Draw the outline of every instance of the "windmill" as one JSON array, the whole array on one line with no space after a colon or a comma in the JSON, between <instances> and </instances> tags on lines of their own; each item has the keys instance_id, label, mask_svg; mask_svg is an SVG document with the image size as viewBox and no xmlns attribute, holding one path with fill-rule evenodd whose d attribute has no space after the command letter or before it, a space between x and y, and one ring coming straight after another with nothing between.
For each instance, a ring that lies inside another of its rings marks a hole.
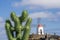
<instances>
[{"instance_id":1,"label":"windmill","mask_svg":"<svg viewBox=\"0 0 60 40\"><path fill-rule=\"evenodd\" d=\"M44 34L43 26L40 22L41 19L39 18L37 18L37 24L35 26L34 24L31 26L36 27L37 27L37 34L42 35Z\"/></svg>"}]
</instances>

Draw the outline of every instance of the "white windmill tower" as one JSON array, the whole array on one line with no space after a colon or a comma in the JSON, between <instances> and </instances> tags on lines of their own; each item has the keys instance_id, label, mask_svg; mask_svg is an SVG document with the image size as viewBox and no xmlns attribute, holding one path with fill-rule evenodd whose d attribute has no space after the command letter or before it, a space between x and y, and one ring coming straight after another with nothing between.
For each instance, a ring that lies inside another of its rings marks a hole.
<instances>
[{"instance_id":1,"label":"white windmill tower","mask_svg":"<svg viewBox=\"0 0 60 40\"><path fill-rule=\"evenodd\" d=\"M40 22L40 18L37 18L37 25L34 25L34 24L30 26L37 27L37 32L35 32L39 35L44 35L44 30L43 26ZM34 33L33 32L33 34L34 34Z\"/></svg>"},{"instance_id":2,"label":"white windmill tower","mask_svg":"<svg viewBox=\"0 0 60 40\"><path fill-rule=\"evenodd\" d=\"M38 24L38 30L37 28L38 34L39 35L44 35L44 31L43 26L42 24Z\"/></svg>"},{"instance_id":3,"label":"white windmill tower","mask_svg":"<svg viewBox=\"0 0 60 40\"><path fill-rule=\"evenodd\" d=\"M38 18L38 22L37 29L37 34L40 35L44 35L44 29L42 24L40 24L40 18Z\"/></svg>"}]
</instances>

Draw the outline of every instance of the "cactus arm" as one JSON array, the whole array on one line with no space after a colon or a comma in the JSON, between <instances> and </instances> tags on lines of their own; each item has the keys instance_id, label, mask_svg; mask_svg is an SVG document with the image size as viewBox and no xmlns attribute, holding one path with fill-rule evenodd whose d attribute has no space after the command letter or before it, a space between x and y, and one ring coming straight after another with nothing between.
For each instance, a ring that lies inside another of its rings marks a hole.
<instances>
[{"instance_id":1,"label":"cactus arm","mask_svg":"<svg viewBox=\"0 0 60 40\"><path fill-rule=\"evenodd\" d=\"M16 16L15 12L11 12L11 16L10 14L11 18L11 20L16 23L18 22L17 16Z\"/></svg>"},{"instance_id":2,"label":"cactus arm","mask_svg":"<svg viewBox=\"0 0 60 40\"><path fill-rule=\"evenodd\" d=\"M30 31L30 25L32 20L33 19L29 18L26 23L23 35L22 40L28 40Z\"/></svg>"},{"instance_id":3,"label":"cactus arm","mask_svg":"<svg viewBox=\"0 0 60 40\"><path fill-rule=\"evenodd\" d=\"M15 30L10 21L9 19L8 21L10 25L10 31L13 37L14 37L14 35L13 31Z\"/></svg>"},{"instance_id":4,"label":"cactus arm","mask_svg":"<svg viewBox=\"0 0 60 40\"><path fill-rule=\"evenodd\" d=\"M6 20L5 28L6 28L7 35L9 40L12 40L13 37L10 30L10 25L9 20Z\"/></svg>"},{"instance_id":5,"label":"cactus arm","mask_svg":"<svg viewBox=\"0 0 60 40\"><path fill-rule=\"evenodd\" d=\"M25 9L22 13L22 16L20 17L19 18L21 22L27 21L26 20L28 16L28 13Z\"/></svg>"},{"instance_id":6,"label":"cactus arm","mask_svg":"<svg viewBox=\"0 0 60 40\"><path fill-rule=\"evenodd\" d=\"M25 26L27 26L28 25L29 27L32 21L32 19L30 18L28 18L26 23Z\"/></svg>"},{"instance_id":7,"label":"cactus arm","mask_svg":"<svg viewBox=\"0 0 60 40\"><path fill-rule=\"evenodd\" d=\"M21 40L22 34L21 28L22 29L19 18L14 14L16 13L12 13L11 16L11 18L14 22L15 27L16 35L17 40Z\"/></svg>"}]
</instances>

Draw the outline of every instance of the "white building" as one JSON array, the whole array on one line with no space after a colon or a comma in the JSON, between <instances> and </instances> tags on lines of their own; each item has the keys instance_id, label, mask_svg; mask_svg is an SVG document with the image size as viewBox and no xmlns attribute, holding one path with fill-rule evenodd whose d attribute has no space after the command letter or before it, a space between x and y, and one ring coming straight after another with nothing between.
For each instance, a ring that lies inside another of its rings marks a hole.
<instances>
[{"instance_id":1,"label":"white building","mask_svg":"<svg viewBox=\"0 0 60 40\"><path fill-rule=\"evenodd\" d=\"M38 30L37 30L39 35L44 35L43 25L42 24L38 24Z\"/></svg>"}]
</instances>

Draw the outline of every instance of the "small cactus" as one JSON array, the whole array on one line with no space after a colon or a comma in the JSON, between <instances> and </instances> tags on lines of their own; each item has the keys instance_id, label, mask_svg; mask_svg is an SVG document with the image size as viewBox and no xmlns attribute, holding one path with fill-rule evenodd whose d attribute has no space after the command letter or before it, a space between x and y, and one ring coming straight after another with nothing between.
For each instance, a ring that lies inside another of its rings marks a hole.
<instances>
[{"instance_id":1,"label":"small cactus","mask_svg":"<svg viewBox=\"0 0 60 40\"><path fill-rule=\"evenodd\" d=\"M16 15L14 12L11 12L11 16L10 14L11 19L14 23L14 28L9 19L7 20L6 21L5 25L6 31L8 38L8 40L28 40L30 31L30 26L32 19L30 18L28 18L28 14L26 10L25 9L22 13L22 16L18 17ZM26 20L26 23L24 27L22 24L24 22L25 22ZM15 31L15 35L14 37L14 33Z\"/></svg>"}]
</instances>

